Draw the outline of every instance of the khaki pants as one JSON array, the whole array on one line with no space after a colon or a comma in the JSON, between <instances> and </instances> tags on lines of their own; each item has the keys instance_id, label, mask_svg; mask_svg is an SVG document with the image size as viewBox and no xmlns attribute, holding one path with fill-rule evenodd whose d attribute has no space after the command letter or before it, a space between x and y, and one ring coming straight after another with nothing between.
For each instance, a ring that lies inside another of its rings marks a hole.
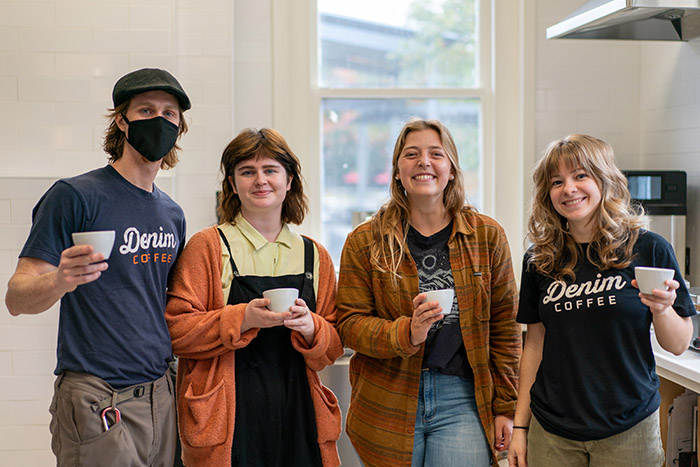
<instances>
[{"instance_id":1,"label":"khaki pants","mask_svg":"<svg viewBox=\"0 0 700 467\"><path fill-rule=\"evenodd\" d=\"M168 374L155 381L118 390L114 389L100 378L87 374L67 372L57 377L54 387L54 396L50 408L51 418L52 449L57 459L57 467L173 467L177 435L173 384ZM121 420L117 421L115 412L108 408L105 421L102 415L104 409L113 405L119 409Z\"/></svg>"},{"instance_id":2,"label":"khaki pants","mask_svg":"<svg viewBox=\"0 0 700 467\"><path fill-rule=\"evenodd\" d=\"M659 410L626 431L600 440L586 441L574 441L549 433L543 429L534 416L531 420L528 436L528 448L527 458L529 467L619 467L642 466L646 467L661 466L665 460L660 436L659 419Z\"/></svg>"}]
</instances>

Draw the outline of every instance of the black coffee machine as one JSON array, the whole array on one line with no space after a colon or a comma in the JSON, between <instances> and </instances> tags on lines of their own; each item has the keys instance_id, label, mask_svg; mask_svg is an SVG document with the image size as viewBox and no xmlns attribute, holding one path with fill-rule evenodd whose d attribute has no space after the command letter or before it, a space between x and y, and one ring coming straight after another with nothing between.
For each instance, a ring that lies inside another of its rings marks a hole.
<instances>
[{"instance_id":1,"label":"black coffee machine","mask_svg":"<svg viewBox=\"0 0 700 467\"><path fill-rule=\"evenodd\" d=\"M632 199L642 205L649 220L649 229L663 236L673 246L680 269L686 277L690 274L690 261L686 245L687 181L686 171L648 170L630 170L623 172L628 180L628 185ZM689 348L700 351L700 314L692 318L694 328L693 339Z\"/></svg>"}]
</instances>

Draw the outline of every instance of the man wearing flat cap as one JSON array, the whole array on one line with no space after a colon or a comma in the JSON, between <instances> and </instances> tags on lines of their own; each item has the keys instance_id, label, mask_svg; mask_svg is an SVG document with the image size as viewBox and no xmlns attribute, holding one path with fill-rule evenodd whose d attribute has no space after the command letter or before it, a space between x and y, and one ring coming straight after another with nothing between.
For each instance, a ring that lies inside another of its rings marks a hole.
<instances>
[{"instance_id":1,"label":"man wearing flat cap","mask_svg":"<svg viewBox=\"0 0 700 467\"><path fill-rule=\"evenodd\" d=\"M177 139L188 130L182 113L191 107L189 98L177 80L164 69L140 69L121 77L113 87L113 103L103 145L110 162L104 167L54 183L34 207L30 234L19 256L17 267L7 286L6 303L11 315L43 313L60 300L56 377L51 408L52 447L59 467L173 466L176 438L174 391L167 367L172 358L171 342L164 316L168 275L186 240L184 213L179 205L153 183L159 170L176 166L178 159ZM73 245L72 233L87 231L115 231L115 241L108 259L89 245Z\"/></svg>"}]
</instances>

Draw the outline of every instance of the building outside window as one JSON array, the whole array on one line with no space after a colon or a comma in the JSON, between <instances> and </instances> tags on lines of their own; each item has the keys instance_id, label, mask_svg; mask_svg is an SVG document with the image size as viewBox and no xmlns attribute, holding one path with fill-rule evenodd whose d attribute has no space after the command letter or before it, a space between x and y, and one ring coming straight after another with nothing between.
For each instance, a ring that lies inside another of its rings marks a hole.
<instances>
[{"instance_id":1,"label":"building outside window","mask_svg":"<svg viewBox=\"0 0 700 467\"><path fill-rule=\"evenodd\" d=\"M382 2L371 1L318 0L318 58L317 62L321 120L322 202L322 238L337 264L345 237L357 221L364 217L361 213L372 213L387 199L394 142L404 123L412 116L440 119L450 129L457 144L461 166L465 173L469 202L480 205L482 193L481 104L477 91L479 80L478 0L394 0Z\"/></svg>"},{"instance_id":2,"label":"building outside window","mask_svg":"<svg viewBox=\"0 0 700 467\"><path fill-rule=\"evenodd\" d=\"M524 168L533 156L522 152L531 143L528 130L532 120L524 118L524 109L532 110L532 103L523 98L522 83L531 78L529 62L533 41L524 27L526 16L532 16L534 8L525 0L504 3L493 0L316 0L307 2L272 1L273 21L273 126L284 134L301 159L310 199L310 213L299 231L318 237L331 253L337 268L345 238L363 214L375 211L387 200L393 146L400 130L410 117L437 118L449 128L456 142L462 169L465 173L468 202L503 225L511 241L513 258L521 256L524 222Z\"/></svg>"}]
</instances>

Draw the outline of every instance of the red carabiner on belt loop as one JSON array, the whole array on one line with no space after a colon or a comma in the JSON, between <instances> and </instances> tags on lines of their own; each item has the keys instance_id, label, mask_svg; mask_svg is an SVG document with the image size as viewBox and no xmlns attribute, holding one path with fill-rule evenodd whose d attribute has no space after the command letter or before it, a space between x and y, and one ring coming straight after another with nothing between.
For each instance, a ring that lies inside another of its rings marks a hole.
<instances>
[{"instance_id":1,"label":"red carabiner on belt loop","mask_svg":"<svg viewBox=\"0 0 700 467\"><path fill-rule=\"evenodd\" d=\"M105 431L109 430L111 426L109 421L108 421L106 416L108 412L113 411L115 414L115 421L111 424L113 425L121 420L121 416L120 411L118 408L110 406L104 409L101 414L103 424Z\"/></svg>"}]
</instances>

